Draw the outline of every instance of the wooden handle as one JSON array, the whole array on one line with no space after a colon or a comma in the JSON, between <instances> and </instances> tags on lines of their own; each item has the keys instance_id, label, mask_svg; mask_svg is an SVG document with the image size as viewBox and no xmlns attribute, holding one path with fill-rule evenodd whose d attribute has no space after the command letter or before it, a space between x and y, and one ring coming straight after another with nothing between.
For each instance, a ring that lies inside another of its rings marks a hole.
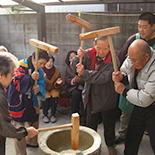
<instances>
[{"instance_id":1,"label":"wooden handle","mask_svg":"<svg viewBox=\"0 0 155 155\"><path fill-rule=\"evenodd\" d=\"M108 28L99 30L93 31L86 33L80 34L79 36L81 40L85 40L92 39L99 37L106 36L118 33L120 32L120 28L118 27L111 27L113 28Z\"/></svg>"},{"instance_id":2,"label":"wooden handle","mask_svg":"<svg viewBox=\"0 0 155 155\"><path fill-rule=\"evenodd\" d=\"M84 48L84 42L85 41L81 40L81 48ZM85 33L85 29L86 28L82 27L82 31L81 32L82 34Z\"/></svg>"},{"instance_id":3,"label":"wooden handle","mask_svg":"<svg viewBox=\"0 0 155 155\"><path fill-rule=\"evenodd\" d=\"M82 19L71 14L69 14L66 16L66 20L67 20L81 27L83 27L87 29L91 29L91 24L88 22Z\"/></svg>"},{"instance_id":4,"label":"wooden handle","mask_svg":"<svg viewBox=\"0 0 155 155\"><path fill-rule=\"evenodd\" d=\"M51 130L62 129L69 128L73 127L72 126L71 122L70 124L67 124L53 127L43 128L38 129L39 132L43 132Z\"/></svg>"},{"instance_id":5,"label":"wooden handle","mask_svg":"<svg viewBox=\"0 0 155 155\"><path fill-rule=\"evenodd\" d=\"M72 116L72 123L71 138L72 148L73 150L77 150L79 146L79 114L77 113L73 113Z\"/></svg>"},{"instance_id":6,"label":"wooden handle","mask_svg":"<svg viewBox=\"0 0 155 155\"><path fill-rule=\"evenodd\" d=\"M108 40L111 52L113 64L114 70L116 73L118 70L116 59L113 45L112 37L110 36L108 36Z\"/></svg>"},{"instance_id":7,"label":"wooden handle","mask_svg":"<svg viewBox=\"0 0 155 155\"><path fill-rule=\"evenodd\" d=\"M38 62L39 50L37 47L35 50L35 72L39 71L38 70L37 66ZM35 80L35 87L37 84L37 80Z\"/></svg>"},{"instance_id":8,"label":"wooden handle","mask_svg":"<svg viewBox=\"0 0 155 155\"><path fill-rule=\"evenodd\" d=\"M81 40L81 47L83 50L84 46L84 42L85 41ZM85 33L85 29L86 28L82 27L82 33ZM83 64L82 63L82 57L80 57L79 63Z\"/></svg>"},{"instance_id":9,"label":"wooden handle","mask_svg":"<svg viewBox=\"0 0 155 155\"><path fill-rule=\"evenodd\" d=\"M81 40L81 47L83 50L84 46L84 42L85 41ZM79 63L82 64L82 59L84 58L80 57L79 59ZM85 33L85 29L86 28L82 27L82 32L80 33ZM80 76L80 74L78 73L79 78Z\"/></svg>"},{"instance_id":10,"label":"wooden handle","mask_svg":"<svg viewBox=\"0 0 155 155\"><path fill-rule=\"evenodd\" d=\"M58 53L58 47L56 47L47 43L40 41L36 39L30 39L29 42L29 44L40 49L50 52L55 54Z\"/></svg>"}]
</instances>

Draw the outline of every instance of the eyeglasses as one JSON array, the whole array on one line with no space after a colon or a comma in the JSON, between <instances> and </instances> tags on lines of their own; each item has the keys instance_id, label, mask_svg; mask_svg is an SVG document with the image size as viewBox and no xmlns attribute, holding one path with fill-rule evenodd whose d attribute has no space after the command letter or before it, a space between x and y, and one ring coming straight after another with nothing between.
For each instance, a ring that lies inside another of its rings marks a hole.
<instances>
[{"instance_id":1,"label":"eyeglasses","mask_svg":"<svg viewBox=\"0 0 155 155\"><path fill-rule=\"evenodd\" d=\"M138 63L142 58L143 60L143 58L146 54L143 55L143 56L136 60L132 59L128 56L129 60L133 62L134 64Z\"/></svg>"}]
</instances>

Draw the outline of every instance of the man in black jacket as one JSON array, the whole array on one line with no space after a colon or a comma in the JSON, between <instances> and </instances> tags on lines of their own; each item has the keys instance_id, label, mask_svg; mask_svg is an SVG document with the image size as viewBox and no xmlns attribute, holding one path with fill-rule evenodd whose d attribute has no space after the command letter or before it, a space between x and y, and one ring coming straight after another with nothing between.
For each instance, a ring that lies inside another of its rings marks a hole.
<instances>
[{"instance_id":1,"label":"man in black jacket","mask_svg":"<svg viewBox=\"0 0 155 155\"><path fill-rule=\"evenodd\" d=\"M87 105L87 113L86 126L87 126L97 131L98 121L101 113L101 115L104 128L104 132L105 142L107 146L109 153L109 155L115 155L117 154L116 150L114 146L115 132L115 123L116 113L117 99L118 95L115 91L114 88L114 84L112 80L113 64L111 58L111 54L108 42L107 37L100 37L95 39L95 48L89 49L88 49L86 53L82 48L79 49L78 54L79 57L84 55L82 64L80 64L80 63L76 65L77 69L77 71L80 75L80 76L85 83L84 88L82 94L83 101L85 106ZM75 57L75 59L72 60L73 64L76 59ZM117 58L117 62L119 65L119 63Z\"/></svg>"}]
</instances>

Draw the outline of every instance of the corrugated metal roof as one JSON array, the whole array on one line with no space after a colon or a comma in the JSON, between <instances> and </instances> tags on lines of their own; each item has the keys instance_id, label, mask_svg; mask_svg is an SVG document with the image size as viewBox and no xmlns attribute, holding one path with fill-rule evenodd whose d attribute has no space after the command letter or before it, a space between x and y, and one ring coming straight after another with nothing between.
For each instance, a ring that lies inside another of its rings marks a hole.
<instances>
[{"instance_id":1,"label":"corrugated metal roof","mask_svg":"<svg viewBox=\"0 0 155 155\"><path fill-rule=\"evenodd\" d=\"M112 4L121 3L119 4L124 3L155 3L155 1L153 0L146 0L148 1L144 0L21 0L21 5L22 3L22 2L27 1L35 2L35 3L47 5L61 5L76 4L110 4L114 3ZM3 7L11 6L20 5L12 0L0 0L0 6Z\"/></svg>"},{"instance_id":2,"label":"corrugated metal roof","mask_svg":"<svg viewBox=\"0 0 155 155\"><path fill-rule=\"evenodd\" d=\"M28 11L26 12L32 11L30 10L37 11L34 9L39 7L36 5L40 4L45 6L45 11L46 13L51 12L103 12L108 11L112 12L116 11L120 13L127 12L131 13L132 12L138 12L149 11L154 12L155 4L155 0L110 0L65 0L0 0L0 7L2 8L9 7L14 8L11 10L19 11ZM29 9L23 10L22 9L23 5L24 6L30 7ZM28 2L32 4L26 5L25 5L25 1L27 4ZM33 7L33 4L37 4L35 5ZM20 2L19 4L16 2ZM71 5L75 5L74 7ZM108 5L103 5L106 4Z\"/></svg>"}]
</instances>

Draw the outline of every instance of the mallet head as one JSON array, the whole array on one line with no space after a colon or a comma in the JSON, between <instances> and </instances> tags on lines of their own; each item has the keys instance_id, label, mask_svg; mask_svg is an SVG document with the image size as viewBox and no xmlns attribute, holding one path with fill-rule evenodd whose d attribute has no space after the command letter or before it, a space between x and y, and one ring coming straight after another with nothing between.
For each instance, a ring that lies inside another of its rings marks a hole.
<instances>
[{"instance_id":1,"label":"mallet head","mask_svg":"<svg viewBox=\"0 0 155 155\"><path fill-rule=\"evenodd\" d=\"M91 24L88 22L82 19L71 14L69 14L66 16L66 20L67 20L81 27L83 27L87 29L91 29Z\"/></svg>"},{"instance_id":2,"label":"mallet head","mask_svg":"<svg viewBox=\"0 0 155 155\"><path fill-rule=\"evenodd\" d=\"M36 39L30 39L29 42L29 44L37 48L47 51L51 53L55 53L54 54L58 53L58 47L56 47L47 43L40 41Z\"/></svg>"},{"instance_id":3,"label":"mallet head","mask_svg":"<svg viewBox=\"0 0 155 155\"><path fill-rule=\"evenodd\" d=\"M113 34L120 33L120 29L118 25L117 27L106 28L104 29L93 31L85 33L80 34L79 36L81 40L87 40L96 38L104 36L108 36Z\"/></svg>"}]
</instances>

